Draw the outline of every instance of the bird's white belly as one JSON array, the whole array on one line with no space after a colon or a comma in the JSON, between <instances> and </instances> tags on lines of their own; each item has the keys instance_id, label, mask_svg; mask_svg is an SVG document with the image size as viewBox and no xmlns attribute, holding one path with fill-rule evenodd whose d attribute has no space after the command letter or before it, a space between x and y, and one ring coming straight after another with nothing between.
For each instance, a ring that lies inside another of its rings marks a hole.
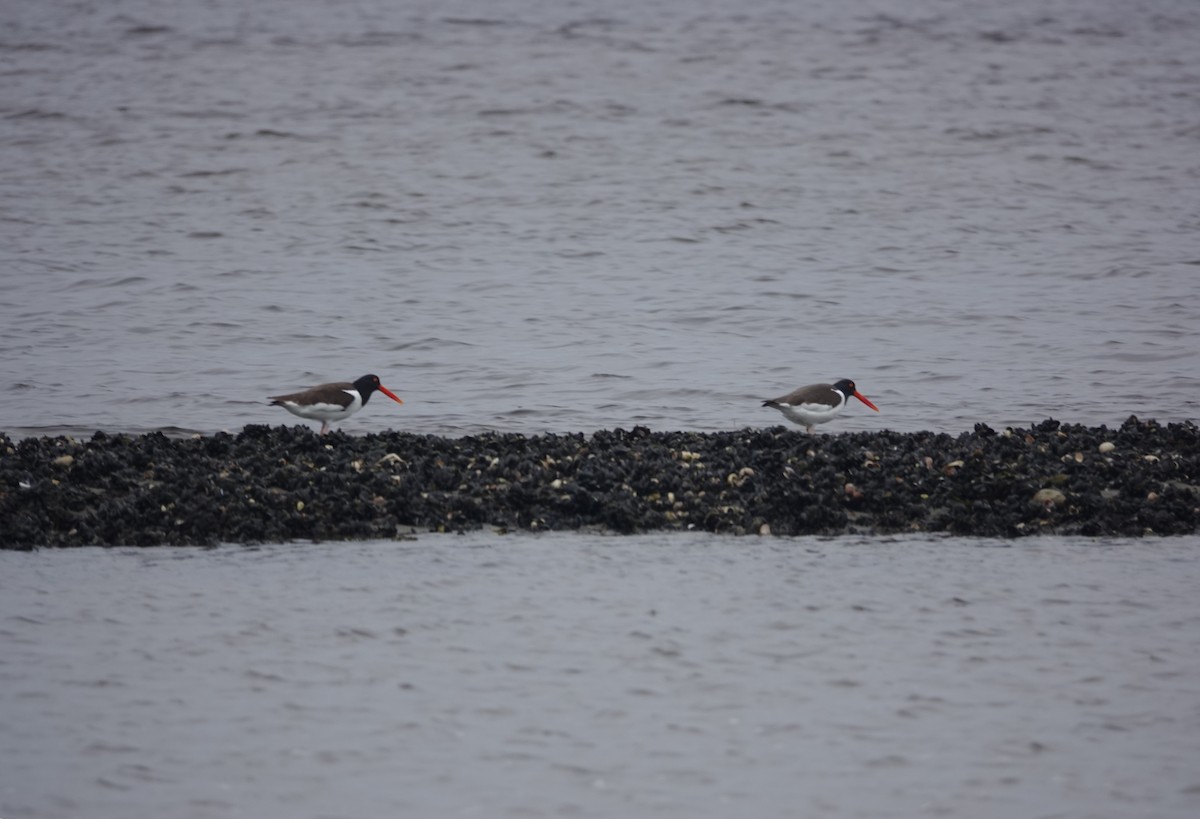
<instances>
[{"instance_id":1,"label":"bird's white belly","mask_svg":"<svg viewBox=\"0 0 1200 819\"><path fill-rule=\"evenodd\" d=\"M337 404L320 403L305 405L301 405L286 401L282 405L286 410L299 417L310 420L316 420L324 422L341 420L346 418L358 411L362 405L360 398L355 396L349 405L344 407Z\"/></svg>"},{"instance_id":2,"label":"bird's white belly","mask_svg":"<svg viewBox=\"0 0 1200 819\"><path fill-rule=\"evenodd\" d=\"M832 406L821 404L801 404L797 405L780 405L779 408L782 414L790 420L807 427L827 422L837 416L842 409L842 405Z\"/></svg>"}]
</instances>

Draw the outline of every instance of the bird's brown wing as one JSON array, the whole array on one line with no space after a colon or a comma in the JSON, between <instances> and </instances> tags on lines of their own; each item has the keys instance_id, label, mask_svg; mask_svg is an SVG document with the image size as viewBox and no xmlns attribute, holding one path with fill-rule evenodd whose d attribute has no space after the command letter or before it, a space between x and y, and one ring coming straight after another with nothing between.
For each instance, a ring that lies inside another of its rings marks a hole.
<instances>
[{"instance_id":1,"label":"bird's brown wing","mask_svg":"<svg viewBox=\"0 0 1200 819\"><path fill-rule=\"evenodd\" d=\"M841 400L839 394L826 384L814 384L801 387L783 396L770 400L767 404L779 404L793 406L804 404L822 404L830 406L837 406Z\"/></svg>"},{"instance_id":2,"label":"bird's brown wing","mask_svg":"<svg viewBox=\"0 0 1200 819\"><path fill-rule=\"evenodd\" d=\"M303 405L325 404L346 407L352 402L352 397L345 391L354 389L354 385L349 382L335 382L316 386L304 391L280 396L268 396L274 404L292 403Z\"/></svg>"}]
</instances>

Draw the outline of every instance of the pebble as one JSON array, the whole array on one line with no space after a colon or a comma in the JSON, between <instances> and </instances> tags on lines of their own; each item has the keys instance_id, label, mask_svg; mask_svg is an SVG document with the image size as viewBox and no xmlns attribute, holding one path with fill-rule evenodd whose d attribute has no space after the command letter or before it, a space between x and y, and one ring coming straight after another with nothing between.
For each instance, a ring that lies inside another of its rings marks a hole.
<instances>
[{"instance_id":1,"label":"pebble","mask_svg":"<svg viewBox=\"0 0 1200 819\"><path fill-rule=\"evenodd\" d=\"M1044 488L1037 491L1031 499L1031 503L1038 505L1058 505L1066 502L1066 496L1061 491L1051 488Z\"/></svg>"}]
</instances>

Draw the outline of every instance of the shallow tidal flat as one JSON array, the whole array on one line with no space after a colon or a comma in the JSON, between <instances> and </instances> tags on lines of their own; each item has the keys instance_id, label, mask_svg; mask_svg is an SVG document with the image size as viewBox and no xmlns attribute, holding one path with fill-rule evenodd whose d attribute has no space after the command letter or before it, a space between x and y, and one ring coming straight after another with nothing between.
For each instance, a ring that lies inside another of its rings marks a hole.
<instances>
[{"instance_id":1,"label":"shallow tidal flat","mask_svg":"<svg viewBox=\"0 0 1200 819\"><path fill-rule=\"evenodd\" d=\"M157 433L135 437L98 432L89 440L55 437L0 440L0 546L167 545L392 538L423 531L498 530L640 532L674 530L773 535L939 532L968 536L1013 537L1040 533L1096 536L1194 534L1200 517L1200 430L1192 423L1162 425L1132 417L1117 429L1082 427L1048 420L1028 429L993 430L981 424L961 435L881 432L810 435L780 427L712 433L603 430L590 434L491 434L454 438L393 432L355 437L337 433L322 437L303 427L248 426L240 434L174 439Z\"/></svg>"}]
</instances>

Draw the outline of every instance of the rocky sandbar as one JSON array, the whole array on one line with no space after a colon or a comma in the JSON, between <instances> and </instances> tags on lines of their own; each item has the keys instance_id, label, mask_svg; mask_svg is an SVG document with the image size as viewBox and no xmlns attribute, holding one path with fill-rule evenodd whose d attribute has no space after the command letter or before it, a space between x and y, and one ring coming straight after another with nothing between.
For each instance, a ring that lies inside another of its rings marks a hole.
<instances>
[{"instance_id":1,"label":"rocky sandbar","mask_svg":"<svg viewBox=\"0 0 1200 819\"><path fill-rule=\"evenodd\" d=\"M307 427L247 426L241 433L177 439L158 434L132 436L97 433L87 441L55 436L12 441L0 434L0 546L161 545L395 538L416 532L476 529L556 531L586 529L628 533L671 530L773 535L940 532L959 535L1013 537L1040 533L1102 536L1195 534L1200 518L1200 430L1192 423L1162 425L1131 418L1118 428L1086 427L1048 420L1028 429L993 430L981 424L964 434L879 432L815 434L779 427L710 433L603 430L588 434L490 434L453 438L403 433L319 436Z\"/></svg>"}]
</instances>

